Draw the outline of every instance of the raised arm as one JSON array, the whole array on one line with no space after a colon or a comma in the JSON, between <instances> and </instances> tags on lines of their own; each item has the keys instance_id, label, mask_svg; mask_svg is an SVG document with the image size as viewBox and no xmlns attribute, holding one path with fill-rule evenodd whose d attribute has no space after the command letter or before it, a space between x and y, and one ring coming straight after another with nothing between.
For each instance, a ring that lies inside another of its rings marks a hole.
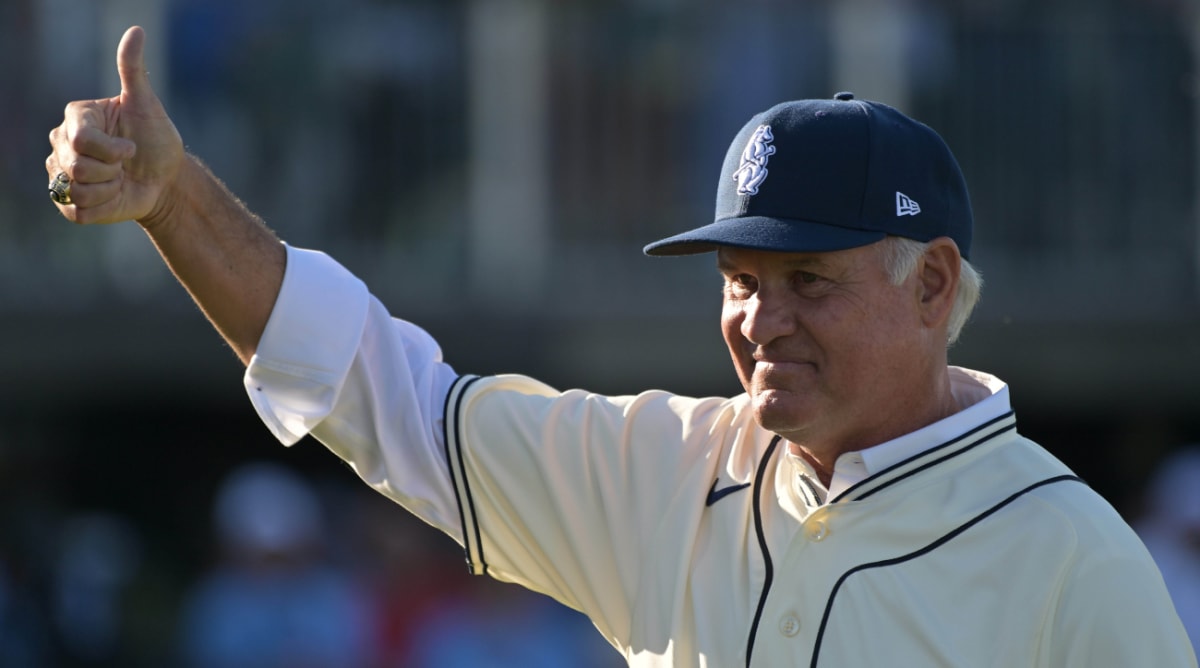
<instances>
[{"instance_id":1,"label":"raised arm","mask_svg":"<svg viewBox=\"0 0 1200 668\"><path fill-rule=\"evenodd\" d=\"M70 179L64 202L55 202L64 217L80 224L106 224L135 219L147 233L171 270L243 362L248 363L257 347L282 283L286 254L277 237L196 158L185 153L181 138L150 83L144 62L145 32L135 25L124 34L116 55L122 90L118 96L104 99L72 102L65 109L63 123L50 133L52 151L45 163L51 182L62 172Z\"/></svg>"}]
</instances>

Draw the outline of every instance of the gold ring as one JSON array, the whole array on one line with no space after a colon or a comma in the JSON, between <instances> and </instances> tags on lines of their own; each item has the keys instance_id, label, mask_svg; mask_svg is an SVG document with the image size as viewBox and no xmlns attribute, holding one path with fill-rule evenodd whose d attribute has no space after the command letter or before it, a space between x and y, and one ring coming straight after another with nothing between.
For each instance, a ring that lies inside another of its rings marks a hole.
<instances>
[{"instance_id":1,"label":"gold ring","mask_svg":"<svg viewBox=\"0 0 1200 668\"><path fill-rule=\"evenodd\" d=\"M67 205L72 203L71 194L71 180L65 172L59 172L51 181L48 188L50 197L56 204Z\"/></svg>"}]
</instances>

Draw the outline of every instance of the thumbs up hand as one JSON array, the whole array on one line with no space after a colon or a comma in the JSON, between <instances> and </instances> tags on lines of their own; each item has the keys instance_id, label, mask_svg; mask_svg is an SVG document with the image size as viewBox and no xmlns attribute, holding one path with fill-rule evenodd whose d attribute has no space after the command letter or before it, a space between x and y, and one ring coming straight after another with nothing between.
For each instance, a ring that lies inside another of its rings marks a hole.
<instances>
[{"instance_id":1,"label":"thumbs up hand","mask_svg":"<svg viewBox=\"0 0 1200 668\"><path fill-rule=\"evenodd\" d=\"M117 64L122 89L119 95L105 99L71 102L66 106L63 123L50 132L51 153L45 163L51 182L63 172L70 181L64 203L55 201L63 216L79 224L102 224L134 219L148 227L165 217L172 207L173 186L185 156L180 136L150 84L144 61L145 32L136 26L126 31L117 50Z\"/></svg>"}]
</instances>

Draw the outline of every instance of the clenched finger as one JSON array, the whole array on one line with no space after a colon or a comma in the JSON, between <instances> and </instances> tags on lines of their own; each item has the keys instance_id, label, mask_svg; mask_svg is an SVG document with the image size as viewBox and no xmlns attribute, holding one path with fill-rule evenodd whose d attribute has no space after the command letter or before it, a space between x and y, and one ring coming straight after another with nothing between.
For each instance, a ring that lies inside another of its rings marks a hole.
<instances>
[{"instance_id":1,"label":"clenched finger","mask_svg":"<svg viewBox=\"0 0 1200 668\"><path fill-rule=\"evenodd\" d=\"M123 174L123 167L121 162L104 162L87 156L79 155L73 161L62 166L61 171L65 172L75 184L91 184L108 182L118 178Z\"/></svg>"},{"instance_id":2,"label":"clenched finger","mask_svg":"<svg viewBox=\"0 0 1200 668\"><path fill-rule=\"evenodd\" d=\"M107 100L75 101L66 105L62 124L51 133L50 141L55 151L63 158L63 162L70 162L67 158L69 154L76 153L95 158L103 162L114 162L132 157L135 146L128 140L111 135L107 117L116 106L112 98Z\"/></svg>"},{"instance_id":3,"label":"clenched finger","mask_svg":"<svg viewBox=\"0 0 1200 668\"><path fill-rule=\"evenodd\" d=\"M134 156L134 144L129 140L109 135L94 125L86 124L79 126L72 131L68 125L68 150L80 156L84 156L106 163L116 163Z\"/></svg>"},{"instance_id":4,"label":"clenched finger","mask_svg":"<svg viewBox=\"0 0 1200 668\"><path fill-rule=\"evenodd\" d=\"M122 179L118 178L98 183L73 183L71 190L71 199L77 210L81 212L85 210L97 208L118 198L122 185Z\"/></svg>"},{"instance_id":5,"label":"clenched finger","mask_svg":"<svg viewBox=\"0 0 1200 668\"><path fill-rule=\"evenodd\" d=\"M88 225L93 224L103 224L119 222L125 218L117 215L121 201L119 197L114 196L98 203L94 203L89 206L82 206L76 203L68 205L56 205L65 218L75 223ZM83 194L84 199L94 197L101 200L106 193L96 192ZM106 184L95 184L99 187Z\"/></svg>"}]
</instances>

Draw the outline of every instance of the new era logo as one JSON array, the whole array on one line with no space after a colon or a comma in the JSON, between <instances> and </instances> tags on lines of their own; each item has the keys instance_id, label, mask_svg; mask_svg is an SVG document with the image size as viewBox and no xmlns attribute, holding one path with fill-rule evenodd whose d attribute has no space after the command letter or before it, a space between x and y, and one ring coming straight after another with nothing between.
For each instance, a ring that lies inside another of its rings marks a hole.
<instances>
[{"instance_id":1,"label":"new era logo","mask_svg":"<svg viewBox=\"0 0 1200 668\"><path fill-rule=\"evenodd\" d=\"M896 193L896 214L898 217L907 215L914 216L920 213L921 209L919 203L898 191Z\"/></svg>"}]
</instances>

